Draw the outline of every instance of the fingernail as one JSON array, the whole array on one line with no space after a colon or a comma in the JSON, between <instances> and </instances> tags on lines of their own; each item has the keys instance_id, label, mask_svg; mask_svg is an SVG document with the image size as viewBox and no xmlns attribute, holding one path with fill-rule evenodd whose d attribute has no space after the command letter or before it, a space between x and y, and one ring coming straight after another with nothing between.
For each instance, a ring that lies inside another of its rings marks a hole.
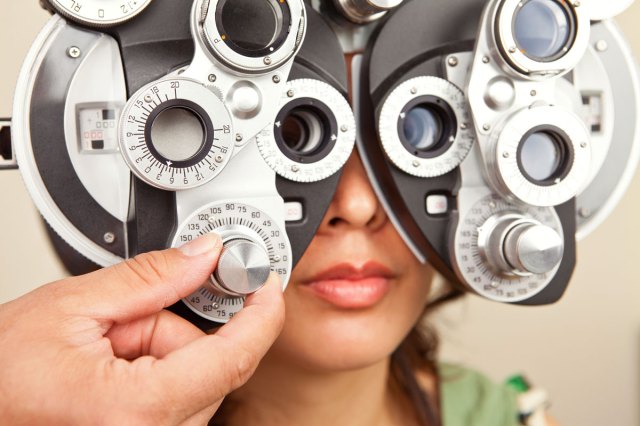
<instances>
[{"instance_id":1,"label":"fingernail","mask_svg":"<svg viewBox=\"0 0 640 426\"><path fill-rule=\"evenodd\" d=\"M196 257L213 251L219 246L220 242L220 236L215 233L208 233L178 248L184 255L191 257Z\"/></svg>"}]
</instances>

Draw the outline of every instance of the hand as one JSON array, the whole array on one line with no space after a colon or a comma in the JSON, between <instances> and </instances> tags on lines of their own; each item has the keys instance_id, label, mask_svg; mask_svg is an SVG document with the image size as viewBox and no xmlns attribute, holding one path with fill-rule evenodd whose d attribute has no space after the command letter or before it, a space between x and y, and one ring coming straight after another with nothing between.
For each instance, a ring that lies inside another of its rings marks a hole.
<instances>
[{"instance_id":1,"label":"hand","mask_svg":"<svg viewBox=\"0 0 640 426\"><path fill-rule=\"evenodd\" d=\"M224 396L246 382L280 331L284 320L283 298L278 278L273 274L265 287L247 299L245 308L214 335L207 335L185 320L163 309L192 293L209 277L215 267L222 245L218 236L210 234L180 248L145 254L110 268L50 284L0 307L0 416L3 424L86 424L143 425L206 424L218 408Z\"/></svg>"}]
</instances>

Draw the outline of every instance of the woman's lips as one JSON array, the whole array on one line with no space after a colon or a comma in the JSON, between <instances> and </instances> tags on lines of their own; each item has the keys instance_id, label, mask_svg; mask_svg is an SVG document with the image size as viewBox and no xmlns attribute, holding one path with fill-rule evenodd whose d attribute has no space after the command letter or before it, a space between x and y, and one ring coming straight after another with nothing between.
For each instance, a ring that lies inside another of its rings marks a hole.
<instances>
[{"instance_id":1,"label":"woman's lips","mask_svg":"<svg viewBox=\"0 0 640 426\"><path fill-rule=\"evenodd\" d=\"M393 273L387 268L377 262L369 262L359 268L349 264L339 264L324 271L305 283L304 287L312 291L315 295L339 308L350 309L362 309L371 307L378 303L387 293L390 287L390 281L393 277Z\"/></svg>"}]
</instances>

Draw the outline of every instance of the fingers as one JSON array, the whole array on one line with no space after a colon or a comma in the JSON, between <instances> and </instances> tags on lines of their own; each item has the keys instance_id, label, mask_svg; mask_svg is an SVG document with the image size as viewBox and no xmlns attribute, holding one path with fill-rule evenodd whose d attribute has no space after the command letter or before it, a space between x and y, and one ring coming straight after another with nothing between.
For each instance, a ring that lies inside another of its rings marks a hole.
<instances>
[{"instance_id":1,"label":"fingers","mask_svg":"<svg viewBox=\"0 0 640 426\"><path fill-rule=\"evenodd\" d=\"M284 305L280 281L276 274L273 273L265 287L247 299L245 307L227 324L215 334L198 339L171 353L154 364L154 376L151 380L160 381L156 386L170 385L173 398L181 404L188 404L194 409L199 410L220 399L246 382L253 373L259 362L273 343L281 330L284 320Z\"/></svg>"},{"instance_id":2,"label":"fingers","mask_svg":"<svg viewBox=\"0 0 640 426\"><path fill-rule=\"evenodd\" d=\"M156 314L122 325L116 325L109 330L106 336L111 342L115 356L129 360L148 355L158 358L162 358L168 354L205 335L202 331L189 322L170 312L164 310Z\"/></svg>"},{"instance_id":3,"label":"fingers","mask_svg":"<svg viewBox=\"0 0 640 426\"><path fill-rule=\"evenodd\" d=\"M120 264L80 277L68 285L64 295L65 305L73 309L74 313L86 315L99 320L106 320L123 323L154 314L171 305L194 291L206 281L215 268L222 246L219 236L211 233L199 238L188 244L179 248L143 254Z\"/></svg>"}]
</instances>

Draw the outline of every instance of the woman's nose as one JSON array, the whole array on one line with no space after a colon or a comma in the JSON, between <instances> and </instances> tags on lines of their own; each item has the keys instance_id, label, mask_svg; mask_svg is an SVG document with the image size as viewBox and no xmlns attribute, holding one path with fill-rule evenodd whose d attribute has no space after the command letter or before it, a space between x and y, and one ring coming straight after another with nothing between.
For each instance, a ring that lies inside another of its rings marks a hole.
<instances>
[{"instance_id":1,"label":"woman's nose","mask_svg":"<svg viewBox=\"0 0 640 426\"><path fill-rule=\"evenodd\" d=\"M386 215L369 181L364 167L358 154L354 152L346 164L335 194L319 230L319 233L345 230L349 228L368 228L371 232L380 229L387 219Z\"/></svg>"}]
</instances>

